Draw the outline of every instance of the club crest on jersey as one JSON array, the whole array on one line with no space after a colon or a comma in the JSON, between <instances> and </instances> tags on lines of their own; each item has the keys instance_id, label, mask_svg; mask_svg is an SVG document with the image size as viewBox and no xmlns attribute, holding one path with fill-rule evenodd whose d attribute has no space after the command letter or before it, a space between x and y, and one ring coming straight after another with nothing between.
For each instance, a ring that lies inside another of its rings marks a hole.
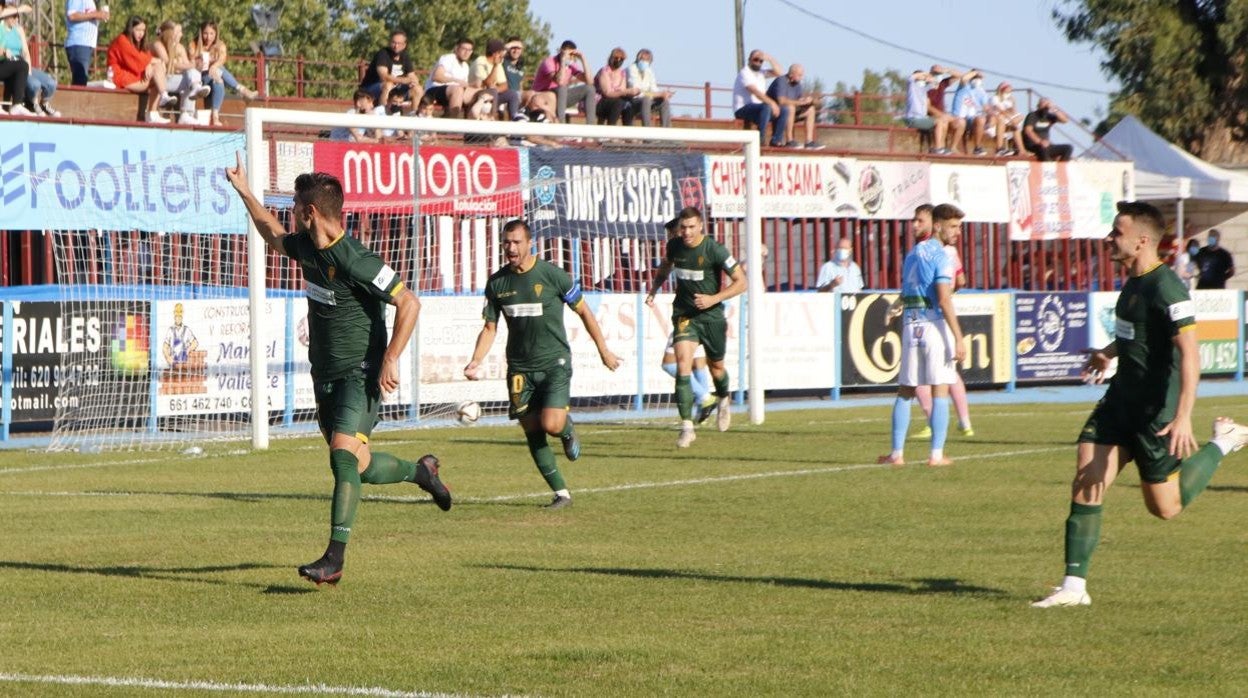
<instances>
[{"instance_id":1,"label":"club crest on jersey","mask_svg":"<svg viewBox=\"0 0 1248 698\"><path fill-rule=\"evenodd\" d=\"M701 267L702 266L704 265L704 260L703 256L699 255L697 259L697 266Z\"/></svg>"},{"instance_id":2,"label":"club crest on jersey","mask_svg":"<svg viewBox=\"0 0 1248 698\"><path fill-rule=\"evenodd\" d=\"M678 330L683 332L688 326L691 321L687 318L682 317L677 320L677 326Z\"/></svg>"},{"instance_id":3,"label":"club crest on jersey","mask_svg":"<svg viewBox=\"0 0 1248 698\"><path fill-rule=\"evenodd\" d=\"M336 267L330 266L326 271L326 277L330 282L334 281L336 274Z\"/></svg>"},{"instance_id":4,"label":"club crest on jersey","mask_svg":"<svg viewBox=\"0 0 1248 698\"><path fill-rule=\"evenodd\" d=\"M543 284L539 283L535 283L533 287L534 293L535 295L540 296L543 288Z\"/></svg>"}]
</instances>

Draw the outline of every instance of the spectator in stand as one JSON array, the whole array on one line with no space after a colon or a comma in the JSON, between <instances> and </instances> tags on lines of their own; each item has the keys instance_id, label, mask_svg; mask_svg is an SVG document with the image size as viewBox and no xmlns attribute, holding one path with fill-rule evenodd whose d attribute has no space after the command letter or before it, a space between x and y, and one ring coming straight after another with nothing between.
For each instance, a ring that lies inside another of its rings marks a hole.
<instances>
[{"instance_id":1,"label":"spectator in stand","mask_svg":"<svg viewBox=\"0 0 1248 698\"><path fill-rule=\"evenodd\" d=\"M505 43L498 39L490 39L487 43L485 52L471 63L469 82L470 86L487 91L491 94L497 107L494 116L497 119L501 113L506 119L513 120L520 111L520 92L510 90L506 70L503 65L506 52Z\"/></svg>"},{"instance_id":2,"label":"spectator in stand","mask_svg":"<svg viewBox=\"0 0 1248 698\"><path fill-rule=\"evenodd\" d=\"M1044 98L1038 102L1036 109L1027 115L1023 123L1024 144L1027 151L1032 153L1039 161L1069 161L1074 148L1068 144L1053 144L1050 139L1050 130L1055 123L1065 123L1070 120L1063 111L1054 106L1050 99Z\"/></svg>"},{"instance_id":3,"label":"spectator in stand","mask_svg":"<svg viewBox=\"0 0 1248 698\"><path fill-rule=\"evenodd\" d=\"M784 115L785 128L784 133L785 147L818 150L825 147L815 139L816 119L820 97L812 94L803 95L802 80L804 76L804 68L799 64L793 64L786 75L773 80L767 91L767 96L780 105ZM794 138L795 122L800 119L804 124L804 144Z\"/></svg>"},{"instance_id":4,"label":"spectator in stand","mask_svg":"<svg viewBox=\"0 0 1248 698\"><path fill-rule=\"evenodd\" d=\"M114 84L120 89L133 93L147 95L147 108L146 121L150 123L167 123L170 121L159 114L159 108L177 101L177 97L166 94L166 65L146 50L146 22L138 16L131 16L127 22L124 30L110 45L108 51L108 64Z\"/></svg>"},{"instance_id":5,"label":"spectator in stand","mask_svg":"<svg viewBox=\"0 0 1248 698\"><path fill-rule=\"evenodd\" d=\"M110 13L105 9L98 9L95 0L66 0L66 29L65 50L71 73L71 84L75 86L86 86L98 43L98 23L110 19Z\"/></svg>"},{"instance_id":6,"label":"spectator in stand","mask_svg":"<svg viewBox=\"0 0 1248 698\"><path fill-rule=\"evenodd\" d=\"M775 100L767 96L768 79L780 76L779 63L774 59L760 50L756 49L750 52L747 63L736 76L733 89L734 117L758 126L761 140L776 148L784 145L784 136L786 129L786 113ZM767 128L775 120L773 134L769 142L767 139ZM766 61L770 67L764 71L763 66Z\"/></svg>"},{"instance_id":7,"label":"spectator in stand","mask_svg":"<svg viewBox=\"0 0 1248 698\"><path fill-rule=\"evenodd\" d=\"M1196 238L1195 226L1189 222L1184 228L1183 244L1185 249L1177 254L1171 266L1180 279L1189 290L1195 290L1199 276L1199 269L1197 262L1201 246Z\"/></svg>"},{"instance_id":8,"label":"spectator in stand","mask_svg":"<svg viewBox=\"0 0 1248 698\"><path fill-rule=\"evenodd\" d=\"M383 135L371 129L336 127L330 133L330 139L338 141L344 141L374 143L381 142ZM386 107L376 105L373 95L364 89L358 89L353 96L354 107L346 111L350 114L365 114L386 115Z\"/></svg>"},{"instance_id":9,"label":"spectator in stand","mask_svg":"<svg viewBox=\"0 0 1248 698\"><path fill-rule=\"evenodd\" d=\"M471 68L469 60L472 56L474 45L472 41L462 37L456 43L452 52L442 55L434 66L425 85L425 93L433 96L434 100L443 107L445 117L458 118L464 116L464 106L472 100L478 89L469 86Z\"/></svg>"},{"instance_id":10,"label":"spectator in stand","mask_svg":"<svg viewBox=\"0 0 1248 698\"><path fill-rule=\"evenodd\" d=\"M258 97L258 93L242 85L225 66L228 55L228 46L220 39L216 21L207 21L202 23L197 36L190 41L190 54L201 73L201 81L211 89L211 125L221 126L220 112L227 88L237 93L247 101L253 101Z\"/></svg>"},{"instance_id":11,"label":"spectator in stand","mask_svg":"<svg viewBox=\"0 0 1248 698\"><path fill-rule=\"evenodd\" d=\"M674 94L671 90L660 90L652 67L653 55L649 49L642 48L637 54L635 62L628 67L627 72L628 86L640 90L640 94L631 100L632 111L640 117L640 126L649 126L653 109L657 106L660 111L660 123L662 127L671 127L671 99Z\"/></svg>"},{"instance_id":12,"label":"spectator in stand","mask_svg":"<svg viewBox=\"0 0 1248 698\"><path fill-rule=\"evenodd\" d=\"M0 3L0 21L0 57L4 58L3 63L12 62L18 71L24 61L27 71L27 78L23 96L24 104L19 104L13 93L6 92L14 106L21 107L16 111L9 111L14 115L21 115L25 112L35 116L51 116L58 117L61 115L47 103L56 90L56 80L44 71L33 68L26 32L19 22L20 15L32 12L31 5L18 5L18 0L9 0ZM0 63L0 73L5 67Z\"/></svg>"},{"instance_id":13,"label":"spectator in stand","mask_svg":"<svg viewBox=\"0 0 1248 698\"><path fill-rule=\"evenodd\" d=\"M911 74L907 90L906 109L903 121L906 126L921 131L932 131L933 139L929 152L938 155L945 155L951 152L944 144L950 126L955 120L945 112L932 110L929 100L929 94L926 90L928 84L934 81L933 74L916 70Z\"/></svg>"},{"instance_id":14,"label":"spectator in stand","mask_svg":"<svg viewBox=\"0 0 1248 698\"><path fill-rule=\"evenodd\" d=\"M954 118L964 124L964 129L970 131L974 148L972 152L976 155L985 155L987 151L983 148L986 120L985 108L988 100L982 88L983 79L980 71L971 68L959 78L959 85L954 94L952 111ZM958 139L953 146L955 150L966 153L966 145L962 139Z\"/></svg>"},{"instance_id":15,"label":"spectator in stand","mask_svg":"<svg viewBox=\"0 0 1248 698\"><path fill-rule=\"evenodd\" d=\"M595 86L597 93L597 102L596 113L598 124L618 125L622 118L624 126L632 125L634 113L632 107L633 99L639 97L641 93L640 88L628 86L627 76L623 66L627 56L622 48L616 47L610 52L606 65L600 69L595 77Z\"/></svg>"},{"instance_id":16,"label":"spectator in stand","mask_svg":"<svg viewBox=\"0 0 1248 698\"><path fill-rule=\"evenodd\" d=\"M402 30L395 30L390 33L389 45L380 49L374 54L359 87L372 95L375 103L385 105L389 100L389 92L396 90L405 94L408 101L415 103L420 99L422 93L418 76L413 73L412 62L407 51L407 34Z\"/></svg>"},{"instance_id":17,"label":"spectator in stand","mask_svg":"<svg viewBox=\"0 0 1248 698\"><path fill-rule=\"evenodd\" d=\"M861 269L853 259L853 248L851 239L847 236L840 239L835 252L831 259L824 263L821 268L816 283L816 291L821 292L857 293L864 288L864 280Z\"/></svg>"},{"instance_id":18,"label":"spectator in stand","mask_svg":"<svg viewBox=\"0 0 1248 698\"><path fill-rule=\"evenodd\" d=\"M506 53L503 63L508 83L508 89L520 95L521 110L513 116L513 120L524 120L531 119L539 121L548 120L553 122L556 117L556 95L550 92L538 92L523 89L524 76L523 59L524 45L518 36L508 38L505 45Z\"/></svg>"},{"instance_id":19,"label":"spectator in stand","mask_svg":"<svg viewBox=\"0 0 1248 698\"><path fill-rule=\"evenodd\" d=\"M936 142L935 147L947 149L950 154L954 146L961 141L965 132L965 122L954 118L952 114L946 108L946 92L949 87L961 79L963 73L955 69L939 65L933 65L929 74L928 87L928 115L936 121L943 120L947 123L948 142Z\"/></svg>"},{"instance_id":20,"label":"spectator in stand","mask_svg":"<svg viewBox=\"0 0 1248 698\"><path fill-rule=\"evenodd\" d=\"M210 88L202 84L201 73L190 60L188 53L181 42L183 31L181 24L167 19L159 26L158 39L152 46L152 54L165 64L167 72L166 77L167 89L179 96L180 101L178 122L182 124L197 124L195 101L209 94Z\"/></svg>"},{"instance_id":21,"label":"spectator in stand","mask_svg":"<svg viewBox=\"0 0 1248 698\"><path fill-rule=\"evenodd\" d=\"M596 103L596 93L589 83L590 64L574 42L566 39L561 45L558 53L543 60L536 72L533 83L533 90L538 93L547 92L553 93L555 100L555 117L560 122L567 121L567 106L584 101L584 112L587 123L595 123L597 110Z\"/></svg>"},{"instance_id":22,"label":"spectator in stand","mask_svg":"<svg viewBox=\"0 0 1248 698\"><path fill-rule=\"evenodd\" d=\"M1017 111L1011 87L1008 82L1001 82L990 100L988 115L990 127L987 132L995 138L997 156L1011 156L1016 155L1023 150L1022 122L1024 117ZM1007 138L1010 144L1007 148Z\"/></svg>"},{"instance_id":23,"label":"spectator in stand","mask_svg":"<svg viewBox=\"0 0 1248 698\"><path fill-rule=\"evenodd\" d=\"M1233 258L1229 251L1220 246L1220 232L1216 229L1210 229L1205 247L1201 248L1196 258L1197 265L1199 269L1199 278L1196 289L1225 289L1227 281L1234 275L1234 267Z\"/></svg>"},{"instance_id":24,"label":"spectator in stand","mask_svg":"<svg viewBox=\"0 0 1248 698\"><path fill-rule=\"evenodd\" d=\"M36 116L35 112L27 108L20 100L24 100L27 94L27 83L31 68L29 62L23 58L24 33L16 23L17 17L22 8L4 7L0 14L3 18L0 22L0 79L12 103L8 113L15 116Z\"/></svg>"}]
</instances>

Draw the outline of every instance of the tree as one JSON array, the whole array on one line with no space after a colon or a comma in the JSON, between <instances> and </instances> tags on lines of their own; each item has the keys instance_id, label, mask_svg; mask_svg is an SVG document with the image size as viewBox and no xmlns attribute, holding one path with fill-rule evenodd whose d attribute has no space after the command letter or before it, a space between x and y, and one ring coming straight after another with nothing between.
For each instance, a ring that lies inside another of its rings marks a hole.
<instances>
[{"instance_id":1,"label":"tree","mask_svg":"<svg viewBox=\"0 0 1248 698\"><path fill-rule=\"evenodd\" d=\"M1051 15L1071 41L1096 44L1108 54L1102 69L1120 81L1123 89L1111 99L1107 126L1132 113L1164 137L1209 160L1232 163L1248 163L1248 82L1245 75L1248 41L1248 0L1062 0Z\"/></svg>"},{"instance_id":2,"label":"tree","mask_svg":"<svg viewBox=\"0 0 1248 698\"><path fill-rule=\"evenodd\" d=\"M840 81L836 84L835 93L827 102L827 110L833 115L829 122L845 124L892 125L903 104L897 98L904 99L908 83L907 77L894 69L888 69L881 73L865 68L861 86L852 86Z\"/></svg>"}]
</instances>

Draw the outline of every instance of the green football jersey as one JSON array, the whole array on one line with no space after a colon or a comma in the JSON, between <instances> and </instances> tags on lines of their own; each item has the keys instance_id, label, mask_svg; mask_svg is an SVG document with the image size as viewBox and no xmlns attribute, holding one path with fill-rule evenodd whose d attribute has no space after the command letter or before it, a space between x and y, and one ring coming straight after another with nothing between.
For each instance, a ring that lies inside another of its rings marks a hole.
<instances>
[{"instance_id":1,"label":"green football jersey","mask_svg":"<svg viewBox=\"0 0 1248 698\"><path fill-rule=\"evenodd\" d=\"M722 286L722 273L730 274L739 264L725 246L706 235L698 245L690 248L678 237L668 240L665 259L672 264L671 276L674 280L676 291L673 307L673 316L690 317L703 313L723 316L722 303L700 311L694 304L694 294L717 294Z\"/></svg>"},{"instance_id":2,"label":"green football jersey","mask_svg":"<svg viewBox=\"0 0 1248 698\"><path fill-rule=\"evenodd\" d=\"M490 276L485 290L486 302L483 312L483 320L497 324L500 314L504 316L508 330L506 357L511 371L539 371L570 360L570 348L563 322L563 304L575 309L583 300L580 287L564 270L538 258L533 267L524 272L516 272L509 264Z\"/></svg>"},{"instance_id":3,"label":"green football jersey","mask_svg":"<svg viewBox=\"0 0 1248 698\"><path fill-rule=\"evenodd\" d=\"M370 376L377 376L388 339L383 305L403 290L404 286L395 271L353 237L345 233L327 248L317 250L308 233L296 233L281 238L285 253L299 263L304 277L304 289L308 302L309 357L313 379L320 381L338 379L357 367Z\"/></svg>"},{"instance_id":4,"label":"green football jersey","mask_svg":"<svg viewBox=\"0 0 1248 698\"><path fill-rule=\"evenodd\" d=\"M1159 406L1171 392L1178 390L1180 353L1172 340L1179 332L1195 330L1195 306L1185 285L1167 265L1159 263L1153 269L1139 276L1131 277L1123 284L1115 309L1115 341L1118 357L1118 368L1113 380L1115 387L1124 394L1137 396L1145 407Z\"/></svg>"}]
</instances>

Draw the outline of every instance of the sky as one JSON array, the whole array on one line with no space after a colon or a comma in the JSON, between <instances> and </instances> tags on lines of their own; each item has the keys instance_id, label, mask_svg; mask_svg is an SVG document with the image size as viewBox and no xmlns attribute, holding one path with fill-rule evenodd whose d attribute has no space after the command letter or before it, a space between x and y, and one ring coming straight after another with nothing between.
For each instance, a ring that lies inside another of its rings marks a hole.
<instances>
[{"instance_id":1,"label":"sky","mask_svg":"<svg viewBox=\"0 0 1248 698\"><path fill-rule=\"evenodd\" d=\"M1027 104L1022 90L1028 87L1051 99L1075 121L1086 118L1095 124L1107 110L1109 94L1119 86L1101 71L1102 52L1090 44L1070 44L1050 16L1061 0L744 0L744 50L760 48L783 64L802 63L808 79L818 77L829 90L839 82L859 86L864 70L898 70L904 74L939 63L963 69L977 67L985 72L985 87L992 90L1002 79L1011 83L1022 108ZM659 83L730 88L739 65L735 65L734 0L624 0L607 12L601 4L564 0L528 0L532 14L551 25L554 45L570 37L586 53L595 70L602 66L612 46L622 46L630 58L643 46L655 52L654 68ZM1075 126L1062 126L1057 139L1077 144L1076 153L1091 142L1090 136ZM701 102L701 90L687 89L676 94L677 114L691 110L678 107L683 102ZM729 118L726 106L712 116Z\"/></svg>"}]
</instances>

